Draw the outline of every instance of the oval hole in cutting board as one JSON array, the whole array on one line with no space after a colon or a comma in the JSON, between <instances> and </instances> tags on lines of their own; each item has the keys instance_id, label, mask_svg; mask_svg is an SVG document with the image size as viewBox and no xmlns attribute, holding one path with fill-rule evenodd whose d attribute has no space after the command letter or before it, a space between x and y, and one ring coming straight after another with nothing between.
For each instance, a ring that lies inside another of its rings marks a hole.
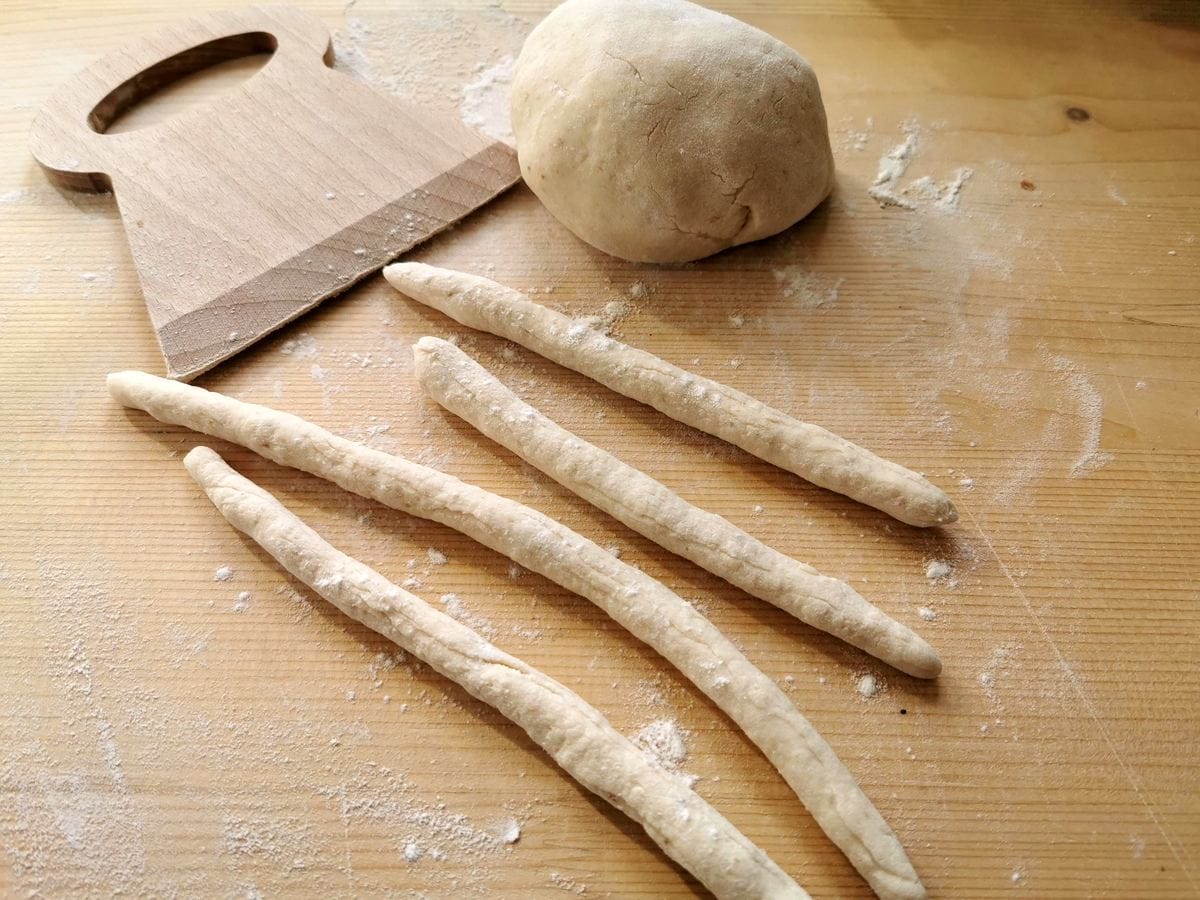
<instances>
[{"instance_id":1,"label":"oval hole in cutting board","mask_svg":"<svg viewBox=\"0 0 1200 900\"><path fill-rule=\"evenodd\" d=\"M163 122L187 109L211 103L216 97L249 79L267 63L276 47L275 37L263 32L252 32L211 41L162 61L122 84L107 95L89 115L89 126L98 133L117 133L133 131Z\"/></svg>"}]
</instances>

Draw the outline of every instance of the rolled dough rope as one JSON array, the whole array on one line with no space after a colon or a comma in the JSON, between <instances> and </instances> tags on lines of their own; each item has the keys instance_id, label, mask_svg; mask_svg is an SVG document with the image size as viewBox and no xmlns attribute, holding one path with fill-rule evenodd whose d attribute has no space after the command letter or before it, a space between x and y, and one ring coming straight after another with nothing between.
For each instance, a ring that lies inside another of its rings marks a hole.
<instances>
[{"instance_id":1,"label":"rolled dough rope","mask_svg":"<svg viewBox=\"0 0 1200 900\"><path fill-rule=\"evenodd\" d=\"M756 668L721 632L688 603L646 574L624 563L589 540L535 510L419 464L351 442L298 417L141 372L121 372L108 375L109 393L123 405L142 409L162 421L180 425L242 445L271 460L327 479L344 488L392 507L449 526L598 605L633 634L659 652L728 714L776 767L820 825L881 897L911 900L927 896L898 839L828 745L769 677Z\"/></svg>"},{"instance_id":2,"label":"rolled dough rope","mask_svg":"<svg viewBox=\"0 0 1200 900\"><path fill-rule=\"evenodd\" d=\"M382 273L396 289L470 327L505 337L688 425L714 435L807 480L881 510L906 523L924 527L952 523L958 514L947 495L920 475L810 423L799 421L733 388L686 371L654 355L609 338L588 325L533 302L523 294L483 277L406 261L385 266Z\"/></svg>"},{"instance_id":3,"label":"rolled dough rope","mask_svg":"<svg viewBox=\"0 0 1200 900\"><path fill-rule=\"evenodd\" d=\"M679 777L666 772L615 730L601 713L562 684L489 643L481 635L387 580L374 570L335 549L267 492L232 470L217 453L206 447L196 447L184 459L188 471L232 526L248 535L291 573L347 615L389 639L516 723L573 778L640 824L665 853L693 874L719 898L808 898L808 894Z\"/></svg>"},{"instance_id":4,"label":"rolled dough rope","mask_svg":"<svg viewBox=\"0 0 1200 900\"><path fill-rule=\"evenodd\" d=\"M723 518L692 505L655 479L568 431L520 399L468 355L444 340L424 336L413 348L417 378L433 399L508 449L637 532L754 595L912 675L933 678L941 671L941 661L925 640L866 601L846 582L821 575L815 569L772 549Z\"/></svg>"}]
</instances>

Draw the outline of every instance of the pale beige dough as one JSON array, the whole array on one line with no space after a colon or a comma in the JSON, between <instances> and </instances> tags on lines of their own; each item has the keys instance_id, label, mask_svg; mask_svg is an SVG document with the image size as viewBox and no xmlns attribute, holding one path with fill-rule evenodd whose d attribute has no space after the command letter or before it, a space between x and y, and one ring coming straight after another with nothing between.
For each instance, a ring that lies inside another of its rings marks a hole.
<instances>
[{"instance_id":1,"label":"pale beige dough","mask_svg":"<svg viewBox=\"0 0 1200 900\"><path fill-rule=\"evenodd\" d=\"M817 78L805 59L779 40L738 20L682 0L566 0L530 33L519 56L512 84L512 121L523 179L558 219L581 239L614 256L645 262L688 261L782 231L806 215L828 195L833 183L833 161Z\"/></svg>"},{"instance_id":2,"label":"pale beige dough","mask_svg":"<svg viewBox=\"0 0 1200 900\"><path fill-rule=\"evenodd\" d=\"M465 353L444 340L424 336L413 348L417 379L433 399L539 469L638 532L739 587L917 677L936 677L942 665L926 641L867 602L846 582L831 578L763 544L725 519L694 506L651 477L566 430L523 401Z\"/></svg>"},{"instance_id":3,"label":"pale beige dough","mask_svg":"<svg viewBox=\"0 0 1200 900\"><path fill-rule=\"evenodd\" d=\"M109 392L121 404L144 410L161 421L182 425L244 446L273 461L323 477L352 492L455 529L591 601L669 661L724 711L765 754L826 832L881 897L902 900L924 897L924 889L899 841L834 752L770 677L759 670L710 622L690 604L652 578L554 520L530 508L419 464L347 440L295 416L140 372L121 372L108 375Z\"/></svg>"},{"instance_id":4,"label":"pale beige dough","mask_svg":"<svg viewBox=\"0 0 1200 900\"><path fill-rule=\"evenodd\" d=\"M198 446L184 458L188 471L227 520L258 543L288 571L344 613L391 640L515 722L575 780L638 822L661 849L721 898L808 898L808 894L679 777L666 771L614 729L599 711L560 683L488 642L481 635L392 583L372 569L332 547L268 493L232 470L212 449Z\"/></svg>"},{"instance_id":5,"label":"pale beige dough","mask_svg":"<svg viewBox=\"0 0 1200 900\"><path fill-rule=\"evenodd\" d=\"M925 527L951 523L957 519L956 509L945 493L918 474L813 424L800 421L724 384L690 373L652 354L614 340L588 325L535 303L521 293L483 277L407 261L384 267L383 275L397 290L465 325L504 337L686 424L726 440L748 452L812 482L879 509L908 524Z\"/></svg>"}]
</instances>

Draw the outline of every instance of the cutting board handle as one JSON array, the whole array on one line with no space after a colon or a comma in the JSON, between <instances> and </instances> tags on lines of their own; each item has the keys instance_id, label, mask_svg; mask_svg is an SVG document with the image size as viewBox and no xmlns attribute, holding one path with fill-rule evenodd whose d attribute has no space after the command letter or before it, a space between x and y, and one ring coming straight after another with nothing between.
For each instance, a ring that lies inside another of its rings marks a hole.
<instances>
[{"instance_id":1,"label":"cutting board handle","mask_svg":"<svg viewBox=\"0 0 1200 900\"><path fill-rule=\"evenodd\" d=\"M310 68L327 64L331 53L330 35L324 24L314 16L289 6L259 6L218 12L174 23L159 31L141 37L90 65L58 88L41 107L32 125L30 142L33 155L53 181L76 190L104 191L111 190L110 169L116 157L129 158L130 147L143 141L145 132L169 126L169 122L126 133L104 134L106 128L127 109L160 88L184 76L223 61L259 52L274 52L266 68Z\"/></svg>"}]
</instances>

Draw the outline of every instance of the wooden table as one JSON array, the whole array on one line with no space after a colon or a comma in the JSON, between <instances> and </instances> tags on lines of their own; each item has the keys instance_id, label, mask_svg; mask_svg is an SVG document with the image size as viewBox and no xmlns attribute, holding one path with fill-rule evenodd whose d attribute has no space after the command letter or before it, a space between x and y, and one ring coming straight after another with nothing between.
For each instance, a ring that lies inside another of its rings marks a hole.
<instances>
[{"instance_id":1,"label":"wooden table","mask_svg":"<svg viewBox=\"0 0 1200 900\"><path fill-rule=\"evenodd\" d=\"M492 276L573 314L613 313L625 339L824 425L926 473L953 494L963 518L944 532L917 531L776 470L501 341L463 329L372 280L201 379L204 386L302 414L343 434L436 466L554 515L690 598L788 692L833 745L898 832L935 897L1194 897L1200 883L1200 665L1200 361L1200 16L1186 3L813 2L743 0L725 8L789 41L811 60L821 79L840 171L836 195L803 224L772 240L673 270L624 264L579 244L521 187L412 256ZM0 316L3 652L0 656L0 894L25 895L691 896L702 891L632 824L568 780L512 724L318 601L221 520L179 464L198 436L116 407L103 386L110 369L162 371L112 197L63 194L48 185L24 148L36 105L61 80L129 35L178 14L171 4L114 1L89 11L6 5L0 120ZM663 720L682 729L697 789L817 897L866 897L866 888L767 763L700 693L594 607L461 537L218 443L218 450L339 545L437 604L451 594L495 642L564 681L631 734ZM914 681L738 592L620 527L421 397L411 377L409 347L421 334L452 335L517 391L568 426L781 549L841 578L931 639L946 663L936 685ZM452 114L489 79L547 4L383 4L306 3L334 28L340 66ZM883 156L912 136L912 162L896 190L913 208L881 207L866 194ZM159 116L252 70L242 62L133 113Z\"/></svg>"}]
</instances>

